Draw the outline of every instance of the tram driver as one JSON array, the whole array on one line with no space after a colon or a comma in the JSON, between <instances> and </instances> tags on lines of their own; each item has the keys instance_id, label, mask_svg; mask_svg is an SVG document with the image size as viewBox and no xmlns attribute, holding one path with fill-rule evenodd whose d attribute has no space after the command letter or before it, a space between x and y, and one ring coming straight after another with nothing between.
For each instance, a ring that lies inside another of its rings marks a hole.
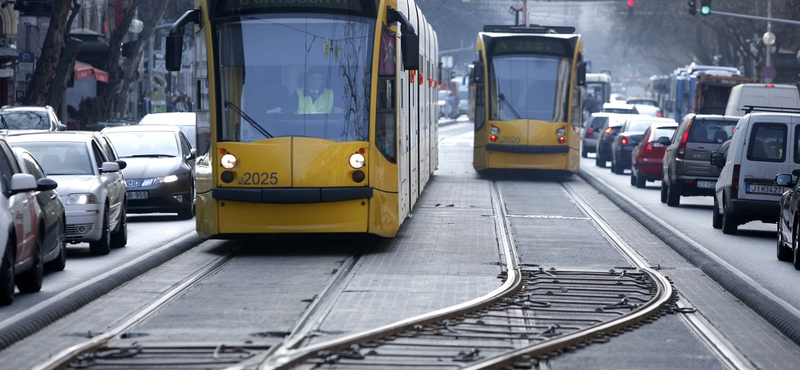
<instances>
[{"instance_id":1,"label":"tram driver","mask_svg":"<svg viewBox=\"0 0 800 370\"><path fill-rule=\"evenodd\" d=\"M286 100L286 103L268 110L267 113L281 113L312 114L343 113L343 109L335 105L336 101L334 92L332 89L323 86L325 80L325 74L323 70L319 68L311 68L305 76L305 80L304 87L297 88Z\"/></svg>"}]
</instances>

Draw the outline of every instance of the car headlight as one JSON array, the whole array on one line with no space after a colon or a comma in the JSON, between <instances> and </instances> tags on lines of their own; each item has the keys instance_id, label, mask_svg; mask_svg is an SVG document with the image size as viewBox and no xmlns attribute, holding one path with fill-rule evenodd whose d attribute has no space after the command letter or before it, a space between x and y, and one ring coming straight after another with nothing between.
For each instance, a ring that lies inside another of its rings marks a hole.
<instances>
[{"instance_id":1,"label":"car headlight","mask_svg":"<svg viewBox=\"0 0 800 370\"><path fill-rule=\"evenodd\" d=\"M141 186L149 186L164 183L169 183L185 179L190 175L186 174L181 174L179 175L171 175L159 177L144 179Z\"/></svg>"},{"instance_id":2,"label":"car headlight","mask_svg":"<svg viewBox=\"0 0 800 370\"><path fill-rule=\"evenodd\" d=\"M87 204L96 204L98 203L97 199L95 195L90 193L83 194L72 194L68 195L66 204L76 204L80 205Z\"/></svg>"}]
</instances>

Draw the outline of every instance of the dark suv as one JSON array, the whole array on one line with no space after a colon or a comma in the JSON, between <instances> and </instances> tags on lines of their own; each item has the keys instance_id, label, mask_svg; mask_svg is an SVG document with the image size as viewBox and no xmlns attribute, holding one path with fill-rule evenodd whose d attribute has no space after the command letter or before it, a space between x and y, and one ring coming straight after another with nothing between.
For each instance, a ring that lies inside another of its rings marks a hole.
<instances>
[{"instance_id":1,"label":"dark suv","mask_svg":"<svg viewBox=\"0 0 800 370\"><path fill-rule=\"evenodd\" d=\"M613 114L608 117L601 130L596 134L596 165L600 167L605 167L607 161L610 161L612 157L612 145L616 136L620 130L627 117L625 114Z\"/></svg>"},{"instance_id":2,"label":"dark suv","mask_svg":"<svg viewBox=\"0 0 800 370\"><path fill-rule=\"evenodd\" d=\"M718 151L720 146L732 136L732 131L741 117L714 115L701 115L690 113L684 117L671 140L662 137L658 142L667 145L663 162L663 175L661 187L661 202L666 203L670 206L679 206L681 196L713 196L717 179L719 175L719 168L710 164L711 151Z\"/></svg>"}]
</instances>

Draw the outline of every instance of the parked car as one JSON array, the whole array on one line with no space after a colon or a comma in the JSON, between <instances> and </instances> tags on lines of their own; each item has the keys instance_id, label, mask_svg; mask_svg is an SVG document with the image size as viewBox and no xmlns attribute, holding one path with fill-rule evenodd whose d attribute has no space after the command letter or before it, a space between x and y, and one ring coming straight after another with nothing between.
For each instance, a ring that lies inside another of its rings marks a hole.
<instances>
[{"instance_id":1,"label":"parked car","mask_svg":"<svg viewBox=\"0 0 800 370\"><path fill-rule=\"evenodd\" d=\"M641 141L643 133L654 123L674 123L672 119L654 117L645 115L629 115L621 127L612 144L611 171L617 174L623 174L625 169L631 168L631 155L635 146Z\"/></svg>"},{"instance_id":2,"label":"parked car","mask_svg":"<svg viewBox=\"0 0 800 370\"><path fill-rule=\"evenodd\" d=\"M627 115L615 114L611 114L604 124L597 137L596 142L596 150L595 148L596 155L595 162L598 167L605 167L607 161L611 160L611 147L617 134L619 133L623 123L625 122Z\"/></svg>"},{"instance_id":3,"label":"parked car","mask_svg":"<svg viewBox=\"0 0 800 370\"><path fill-rule=\"evenodd\" d=\"M0 131L18 131L25 132L48 131L62 131L66 130L66 125L62 124L51 106L3 106L0 110Z\"/></svg>"},{"instance_id":4,"label":"parked car","mask_svg":"<svg viewBox=\"0 0 800 370\"><path fill-rule=\"evenodd\" d=\"M800 227L800 215L797 210L800 205L800 181L796 181L800 175L800 169L796 169L789 173L778 174L775 179L775 184L789 189L782 194L779 204L779 219L777 223L777 259L781 261L788 261L793 262L794 269L800 270Z\"/></svg>"},{"instance_id":5,"label":"parked car","mask_svg":"<svg viewBox=\"0 0 800 370\"><path fill-rule=\"evenodd\" d=\"M791 173L800 161L800 157L798 145L800 125L800 109L794 109L795 113L750 113L741 118L737 124L728 149L727 156L718 151L711 154L711 163L721 169L715 188L712 224L715 228L721 228L724 234L736 234L739 225L756 220L766 223L778 223L780 211L779 204L785 188L774 183L778 174Z\"/></svg>"},{"instance_id":6,"label":"parked car","mask_svg":"<svg viewBox=\"0 0 800 370\"><path fill-rule=\"evenodd\" d=\"M673 136L678 127L677 123L668 118L668 122L661 122L652 124L642 135L640 142L635 146L631 155L631 184L639 188L644 188L648 182L662 179L663 169L663 158L665 153L666 145L658 140L663 137L668 140Z\"/></svg>"},{"instance_id":7,"label":"parked car","mask_svg":"<svg viewBox=\"0 0 800 370\"><path fill-rule=\"evenodd\" d=\"M29 151L38 159L47 176L59 183L59 195L66 208L66 241L72 243L89 242L91 253L99 255L108 254L111 247L124 247L127 243L126 190L125 179L121 171L127 164L119 159L113 146L105 135L96 131L67 131L63 132L17 134L8 136L8 141Z\"/></svg>"},{"instance_id":8,"label":"parked car","mask_svg":"<svg viewBox=\"0 0 800 370\"><path fill-rule=\"evenodd\" d=\"M13 301L16 287L23 293L37 292L41 289L44 271L43 232L43 212L35 198L35 191L43 191L55 189L57 185L55 181L45 178L38 181L32 175L23 172L6 140L0 138L0 190L4 196L0 196L0 231L0 273L0 305L10 305Z\"/></svg>"},{"instance_id":9,"label":"parked car","mask_svg":"<svg viewBox=\"0 0 800 370\"><path fill-rule=\"evenodd\" d=\"M719 173L719 168L710 164L709 160L712 151L718 150L723 143L730 138L739 118L717 115L702 115L691 113L684 117L674 135L670 140L658 140L663 144L668 145L664 153L660 201L674 207L680 205L680 196L712 196Z\"/></svg>"},{"instance_id":10,"label":"parked car","mask_svg":"<svg viewBox=\"0 0 800 370\"><path fill-rule=\"evenodd\" d=\"M43 233L42 250L45 271L62 271L65 267L67 254L65 238L66 226L66 218L65 207L58 194L57 189L40 189L35 192L36 199L43 213L42 220ZM33 175L38 182L46 177L43 169L33 155L22 147L13 147L12 149L19 165L23 172Z\"/></svg>"},{"instance_id":11,"label":"parked car","mask_svg":"<svg viewBox=\"0 0 800 370\"><path fill-rule=\"evenodd\" d=\"M162 125L136 125L107 128L102 131L113 143L120 157L127 162L127 167L123 170L127 184L127 213L177 213L180 219L189 219L193 217L195 206L195 188L194 183L195 151L184 134L176 126Z\"/></svg>"},{"instance_id":12,"label":"parked car","mask_svg":"<svg viewBox=\"0 0 800 370\"><path fill-rule=\"evenodd\" d=\"M190 142L192 148L196 148L197 131L196 126L196 113L192 112L166 112L162 113L150 113L146 115L139 121L138 125L173 125L179 128Z\"/></svg>"},{"instance_id":13,"label":"parked car","mask_svg":"<svg viewBox=\"0 0 800 370\"><path fill-rule=\"evenodd\" d=\"M588 157L588 153L596 153L597 147L597 137L599 137L603 127L611 113L596 112L591 114L585 122L581 132L581 156L585 158Z\"/></svg>"}]
</instances>

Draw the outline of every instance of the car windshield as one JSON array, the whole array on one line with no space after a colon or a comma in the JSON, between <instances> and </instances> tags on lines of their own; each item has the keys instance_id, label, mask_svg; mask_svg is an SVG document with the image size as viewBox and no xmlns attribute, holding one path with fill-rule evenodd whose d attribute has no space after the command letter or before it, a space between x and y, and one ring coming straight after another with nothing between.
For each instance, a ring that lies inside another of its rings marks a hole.
<instances>
[{"instance_id":1,"label":"car windshield","mask_svg":"<svg viewBox=\"0 0 800 370\"><path fill-rule=\"evenodd\" d=\"M42 167L46 175L86 175L94 173L91 159L85 143L79 142L14 142L13 145L23 147L33 154Z\"/></svg>"},{"instance_id":2,"label":"car windshield","mask_svg":"<svg viewBox=\"0 0 800 370\"><path fill-rule=\"evenodd\" d=\"M215 36L221 47L219 65L221 80L221 92L224 111L219 140L224 141L251 141L290 136L303 136L339 141L368 141L371 66L375 19L338 15L280 14L242 17L220 25ZM280 57L276 57L275 50L280 50ZM265 35L280 35L280 37L265 37Z\"/></svg>"},{"instance_id":3,"label":"car windshield","mask_svg":"<svg viewBox=\"0 0 800 370\"><path fill-rule=\"evenodd\" d=\"M166 131L140 132L136 131L128 131L126 132L107 132L106 134L112 142L120 158L141 157L177 157L180 153L174 132Z\"/></svg>"},{"instance_id":4,"label":"car windshield","mask_svg":"<svg viewBox=\"0 0 800 370\"><path fill-rule=\"evenodd\" d=\"M15 130L50 130L50 122L47 113L43 111L24 111L18 110L16 111L0 111L0 129Z\"/></svg>"}]
</instances>

